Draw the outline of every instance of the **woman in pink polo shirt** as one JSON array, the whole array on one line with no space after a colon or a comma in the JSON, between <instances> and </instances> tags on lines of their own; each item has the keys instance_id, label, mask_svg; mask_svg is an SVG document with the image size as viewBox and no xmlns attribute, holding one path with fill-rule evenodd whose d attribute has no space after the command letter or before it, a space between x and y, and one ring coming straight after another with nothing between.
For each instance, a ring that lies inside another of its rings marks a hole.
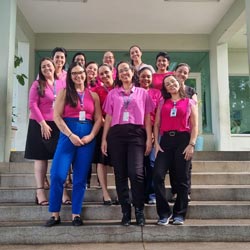
<instances>
[{"instance_id":1,"label":"woman in pink polo shirt","mask_svg":"<svg viewBox=\"0 0 250 250\"><path fill-rule=\"evenodd\" d=\"M143 164L144 156L150 153L152 146L152 132L150 118L150 112L153 110L154 106L146 90L134 86L133 77L134 73L133 68L128 62L120 62L117 67L118 74L116 80L117 87L110 91L105 101L103 108L106 113L102 142L102 151L105 155L109 154L111 158L111 162L114 169L118 198L121 205L123 216L121 223L125 226L131 225L131 203L129 195L128 177L131 184L132 202L135 207L136 224L142 226L145 224L144 211L144 169Z\"/></svg>"},{"instance_id":2,"label":"woman in pink polo shirt","mask_svg":"<svg viewBox=\"0 0 250 250\"><path fill-rule=\"evenodd\" d=\"M65 82L66 84L66 79L67 71L65 71L65 67L67 56L67 50L62 47L57 47L52 50L52 58L54 62L56 68L56 72L57 78Z\"/></svg>"},{"instance_id":3,"label":"woman in pink polo shirt","mask_svg":"<svg viewBox=\"0 0 250 250\"><path fill-rule=\"evenodd\" d=\"M162 135L160 141L156 140L155 141L156 160L153 172L153 178L156 197L156 205L159 218L157 225L167 225L172 215L168 202L165 187L165 178L167 171L175 173L177 198L173 208L173 224L178 225L182 225L184 222L188 206L189 171L196 141L198 133L198 112L195 101L186 97L185 92L175 77L171 75L165 77L163 81L162 94L164 102L157 110L154 131L155 138L158 138L160 133Z\"/></svg>"},{"instance_id":4,"label":"woman in pink polo shirt","mask_svg":"<svg viewBox=\"0 0 250 250\"><path fill-rule=\"evenodd\" d=\"M56 97L59 91L65 87L65 82L61 80L57 79L54 62L49 58L44 58L40 61L39 70L39 75L38 80L34 81L30 89L29 96L29 104L30 114L28 130L25 153L25 158L30 159L34 159L34 169L37 189L36 192L36 203L40 205L48 205L48 201L44 189L44 180L46 176L48 164L48 160L53 158L54 153L59 135L59 131L53 120L53 109Z\"/></svg>"}]
</instances>

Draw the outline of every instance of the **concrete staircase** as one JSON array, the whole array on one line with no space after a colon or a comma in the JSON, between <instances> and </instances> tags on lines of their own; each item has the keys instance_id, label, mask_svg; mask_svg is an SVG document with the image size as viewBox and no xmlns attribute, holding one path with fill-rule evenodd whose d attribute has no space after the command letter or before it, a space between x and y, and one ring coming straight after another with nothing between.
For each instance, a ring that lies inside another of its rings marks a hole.
<instances>
[{"instance_id":1,"label":"concrete staircase","mask_svg":"<svg viewBox=\"0 0 250 250\"><path fill-rule=\"evenodd\" d=\"M15 152L11 157L11 163L0 163L0 244L42 244L65 243L102 242L143 242L176 241L181 242L208 241L212 242L223 241L250 241L250 154L246 152L196 152L195 158L193 162L192 187L192 200L189 207L187 218L184 226L177 226L169 225L165 227L156 225L157 216L155 205L146 205L145 210L146 220L146 226L142 228L135 225L124 227L120 225L121 213L120 206L103 206L101 190L96 187L96 173L92 174L92 188L86 191L86 195L82 215L84 226L75 228L71 226L71 206L62 206L61 217L63 223L59 226L47 229L43 225L50 216L47 208L34 204L35 194L33 168L33 162L23 160L22 153ZM111 196L115 197L114 179L111 168L108 179ZM166 182L169 196L169 182L166 177Z\"/></svg>"}]
</instances>

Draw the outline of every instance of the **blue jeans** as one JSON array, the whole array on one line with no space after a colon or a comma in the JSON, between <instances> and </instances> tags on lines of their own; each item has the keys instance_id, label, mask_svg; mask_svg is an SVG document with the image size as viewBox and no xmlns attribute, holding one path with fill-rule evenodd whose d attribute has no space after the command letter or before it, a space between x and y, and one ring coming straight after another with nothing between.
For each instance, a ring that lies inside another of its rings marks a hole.
<instances>
[{"instance_id":1,"label":"blue jeans","mask_svg":"<svg viewBox=\"0 0 250 250\"><path fill-rule=\"evenodd\" d=\"M85 145L81 146L75 146L65 134L61 133L59 139L55 154L53 160L50 174L51 176L50 198L49 203L49 212L59 212L61 208L62 198L63 192L63 188L71 163L73 166L73 179L72 202L72 214L80 214L82 209L82 204L84 197L87 178L88 172L91 165L92 160L94 151L95 143L95 139L89 143ZM91 121L84 121L84 123L79 122L78 118L64 118L65 122L72 132L77 135L81 138L91 132L93 126Z\"/></svg>"}]
</instances>

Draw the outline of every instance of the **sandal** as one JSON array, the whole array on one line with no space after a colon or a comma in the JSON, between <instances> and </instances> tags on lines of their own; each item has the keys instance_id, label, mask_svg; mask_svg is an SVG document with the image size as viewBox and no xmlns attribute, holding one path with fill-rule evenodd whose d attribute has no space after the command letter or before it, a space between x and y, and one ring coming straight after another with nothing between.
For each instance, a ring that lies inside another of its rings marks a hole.
<instances>
[{"instance_id":1,"label":"sandal","mask_svg":"<svg viewBox=\"0 0 250 250\"><path fill-rule=\"evenodd\" d=\"M71 200L67 199L64 201L62 201L62 204L67 205L71 205L72 204Z\"/></svg>"},{"instance_id":2,"label":"sandal","mask_svg":"<svg viewBox=\"0 0 250 250\"><path fill-rule=\"evenodd\" d=\"M49 204L48 200L44 200L39 202L39 200L37 195L36 193L35 202L37 205L45 206L48 206ZM44 188L42 187L38 188L35 190L43 189L44 191Z\"/></svg>"}]
</instances>

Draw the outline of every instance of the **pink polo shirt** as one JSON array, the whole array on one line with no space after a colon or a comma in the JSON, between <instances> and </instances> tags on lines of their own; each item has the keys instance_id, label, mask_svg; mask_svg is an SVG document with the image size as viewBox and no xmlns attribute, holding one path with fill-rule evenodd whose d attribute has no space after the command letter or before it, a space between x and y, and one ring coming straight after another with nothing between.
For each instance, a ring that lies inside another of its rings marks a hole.
<instances>
[{"instance_id":1,"label":"pink polo shirt","mask_svg":"<svg viewBox=\"0 0 250 250\"><path fill-rule=\"evenodd\" d=\"M94 113L95 109L95 105L94 100L89 90L85 88L83 102L83 107L81 107L80 97L79 99L78 97L78 102L76 107L73 107L68 104L65 105L63 115L64 118L79 118L79 112L83 110L84 112L85 110L85 118L89 120L93 120Z\"/></svg>"},{"instance_id":2,"label":"pink polo shirt","mask_svg":"<svg viewBox=\"0 0 250 250\"><path fill-rule=\"evenodd\" d=\"M160 90L152 88L151 87L148 91L148 93L150 97L153 102L154 106L154 110L150 113L151 119L151 123L153 127L155 120L156 111L158 107L160 102L161 102L163 98Z\"/></svg>"},{"instance_id":3,"label":"pink polo shirt","mask_svg":"<svg viewBox=\"0 0 250 250\"><path fill-rule=\"evenodd\" d=\"M144 125L144 119L145 115L153 111L154 109L154 105L146 90L145 89L133 86L129 95L125 94L123 87L117 87L110 91L105 101L103 106L103 110L108 114L112 116L112 120L111 125L112 126L119 124L127 124ZM129 113L128 121L123 120L124 113L125 111Z\"/></svg>"},{"instance_id":4,"label":"pink polo shirt","mask_svg":"<svg viewBox=\"0 0 250 250\"><path fill-rule=\"evenodd\" d=\"M57 74L58 79L64 81L66 84L67 71L63 70L62 71L58 76Z\"/></svg>"},{"instance_id":5,"label":"pink polo shirt","mask_svg":"<svg viewBox=\"0 0 250 250\"><path fill-rule=\"evenodd\" d=\"M30 118L35 120L39 123L44 120L49 121L53 121L53 103L55 98L54 95L54 91L56 96L57 95L61 89L66 88L65 81L59 80L55 80L55 90L53 86L48 85L50 84L46 84L45 93L43 97L39 96L38 92L38 88L39 84L37 80L35 81L34 81L30 89L29 94L29 100Z\"/></svg>"},{"instance_id":6,"label":"pink polo shirt","mask_svg":"<svg viewBox=\"0 0 250 250\"><path fill-rule=\"evenodd\" d=\"M171 99L167 99L163 105L161 109L161 123L160 128L161 134L164 132L174 130L182 132L190 132L190 121L191 107L196 105L194 100L188 98L184 98L176 102L176 106L174 103ZM176 107L177 111L176 116L172 117L170 116L171 110L174 106Z\"/></svg>"},{"instance_id":7,"label":"pink polo shirt","mask_svg":"<svg viewBox=\"0 0 250 250\"><path fill-rule=\"evenodd\" d=\"M166 73L154 73L152 76L153 87L160 90L162 89L163 80L166 75L171 75L174 73L170 71Z\"/></svg>"}]
</instances>

